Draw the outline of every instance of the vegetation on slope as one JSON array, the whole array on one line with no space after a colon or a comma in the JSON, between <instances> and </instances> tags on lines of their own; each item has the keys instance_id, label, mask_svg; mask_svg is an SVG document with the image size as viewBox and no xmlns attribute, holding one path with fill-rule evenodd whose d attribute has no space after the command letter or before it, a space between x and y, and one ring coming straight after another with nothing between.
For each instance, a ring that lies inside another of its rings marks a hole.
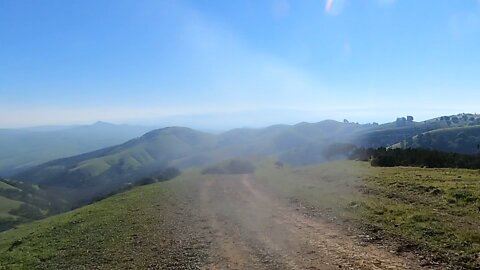
<instances>
[{"instance_id":1,"label":"vegetation on slope","mask_svg":"<svg viewBox=\"0 0 480 270\"><path fill-rule=\"evenodd\" d=\"M255 173L255 180L264 187L265 192L272 192L283 197L288 201L298 203L300 209L305 209L310 214L323 216L351 228L358 228L357 234L364 235L366 241L375 241L382 240L382 245L392 240L395 252L414 251L427 257L433 254L433 261L449 264L454 267L462 269L478 269L480 265L478 255L480 251L480 189L479 174L478 170L401 167L371 167L367 162L349 161L340 161L321 165L296 168L275 166L272 161L261 164Z\"/></svg>"},{"instance_id":2,"label":"vegetation on slope","mask_svg":"<svg viewBox=\"0 0 480 270\"><path fill-rule=\"evenodd\" d=\"M367 199L361 203L358 210L365 222L408 240L413 245L427 250L434 253L438 260L446 261L460 268L475 269L480 268L480 260L478 256L480 249L480 233L478 229L480 225L480 183L478 179L479 174L477 170L451 169L391 168L375 168L371 177L367 178L365 192Z\"/></svg>"},{"instance_id":3,"label":"vegetation on slope","mask_svg":"<svg viewBox=\"0 0 480 270\"><path fill-rule=\"evenodd\" d=\"M33 185L12 180L0 179L0 231L8 229L18 224L40 219L53 214L65 211L69 209L66 203L47 191Z\"/></svg>"},{"instance_id":4,"label":"vegetation on slope","mask_svg":"<svg viewBox=\"0 0 480 270\"><path fill-rule=\"evenodd\" d=\"M472 148L471 139L471 134L462 135L464 140L454 141L457 139L449 135L444 137L442 134L440 141L423 138L421 134L428 134L437 132L442 132L450 129L459 131L464 130L468 133L474 130L468 127L476 127L480 126L480 115L474 114L459 114L450 116L443 116L420 122L413 121L413 117L400 117L394 122L376 126L366 130L358 132L353 137L352 142L359 146L374 148L396 145L396 147L415 147L469 154L473 154L474 149L476 145ZM472 136L478 139L478 131ZM418 136L421 141L415 141Z\"/></svg>"},{"instance_id":5,"label":"vegetation on slope","mask_svg":"<svg viewBox=\"0 0 480 270\"><path fill-rule=\"evenodd\" d=\"M169 180L179 175L180 171L172 166L143 178L123 184L114 186L101 192L84 191L80 189L69 190L52 187L45 187L17 181L11 180L0 179L0 231L9 229L19 224L26 223L60 213L94 202L102 200L108 197L131 189L137 186L145 185ZM79 199L80 195L88 195Z\"/></svg>"},{"instance_id":6,"label":"vegetation on slope","mask_svg":"<svg viewBox=\"0 0 480 270\"><path fill-rule=\"evenodd\" d=\"M319 215L354 229L366 241L383 239L382 244L396 246L392 249L399 253L412 250L421 254L434 254L434 260L450 264L465 269L475 269L480 266L477 255L480 251L480 236L478 230L480 223L480 185L478 181L478 171L459 169L434 169L399 167L391 168L370 166L367 162L351 161L339 161L318 166L293 167L270 160L265 160L255 163L257 169L254 173L255 185L268 194L273 194L311 215ZM168 235L182 236L181 230L194 238L196 227L202 219L189 211L192 198L199 195L195 185L199 177L207 177L197 172L183 174L171 181L142 186L80 209L32 223L0 234L0 262L7 268L67 268L71 267L100 268L150 267L180 262L199 266L205 255L198 243L179 239L185 245L185 249L166 254L157 250L167 250L172 247L166 239L171 239ZM191 217L192 222L184 225L175 223L178 216ZM187 260L183 252L191 252Z\"/></svg>"},{"instance_id":7,"label":"vegetation on slope","mask_svg":"<svg viewBox=\"0 0 480 270\"><path fill-rule=\"evenodd\" d=\"M470 126L466 127L458 127L439 129L420 134L402 141L399 143L394 145L394 147L409 148L416 148L433 149L448 152L452 152L466 154L480 154L480 126Z\"/></svg>"},{"instance_id":8,"label":"vegetation on slope","mask_svg":"<svg viewBox=\"0 0 480 270\"><path fill-rule=\"evenodd\" d=\"M187 206L194 178L181 176L172 181L137 187L130 191L116 195L97 203L60 215L20 226L15 229L0 233L0 269L125 269L129 268L140 269L164 267L174 269L181 263L195 269L204 256L203 249L196 240L194 223L195 213L190 212ZM189 222L178 223L178 216ZM168 237L175 233L175 238Z\"/></svg>"},{"instance_id":9,"label":"vegetation on slope","mask_svg":"<svg viewBox=\"0 0 480 270\"><path fill-rule=\"evenodd\" d=\"M233 160L225 161L215 165L211 166L208 167L202 170L202 174L250 174L254 172L256 168L253 164L248 161L244 160L241 160L235 159Z\"/></svg>"},{"instance_id":10,"label":"vegetation on slope","mask_svg":"<svg viewBox=\"0 0 480 270\"><path fill-rule=\"evenodd\" d=\"M149 127L145 127L122 125L116 125L99 122L91 125L68 127L60 128L55 130L29 129L0 129L0 150L0 175L5 176L10 176L21 171L51 160L76 155L87 152L121 143L139 136L148 131Z\"/></svg>"},{"instance_id":11,"label":"vegetation on slope","mask_svg":"<svg viewBox=\"0 0 480 270\"><path fill-rule=\"evenodd\" d=\"M452 117L434 119L421 123L413 121L413 117L399 118L396 122L382 125L374 124L362 125L348 122L324 121L317 123L301 123L293 126L279 125L261 129L237 129L218 135L212 135L185 128L166 128L149 132L140 138L129 141L123 144L68 158L52 161L38 166L15 176L15 178L36 185L60 202L51 204L48 208L28 202L14 216L29 214L30 220L40 217L39 213L56 213L73 208L78 207L127 189L132 186L132 180L143 179L144 184L158 181L148 177L161 173L166 167L175 166L186 168L207 165L234 158L248 158L252 156L274 156L286 164L303 166L347 158L358 145L367 145L371 142L383 144L395 142L409 134L421 138L423 131L427 134L445 133L447 130L428 131L446 126L456 127L447 131L455 137L456 150L471 144L474 133L465 134L465 130L476 132L480 130L477 126L469 127L464 126L475 124L478 118L464 116L456 118ZM480 166L476 159L465 156L435 152L428 153L423 150L408 150L411 154L403 155L407 152L383 152L374 159L374 164L384 166L411 166L476 168ZM211 172L222 173L230 173L235 170L224 165L210 168ZM13 218L9 208L7 219ZM250 172L254 171L249 169L238 172ZM441 145L438 141L434 140L434 145ZM9 197L13 201L25 201ZM447 121L453 121L449 126ZM5 201L5 205L11 205Z\"/></svg>"},{"instance_id":12,"label":"vegetation on slope","mask_svg":"<svg viewBox=\"0 0 480 270\"><path fill-rule=\"evenodd\" d=\"M404 166L410 166L436 168L457 168L480 169L480 156L468 155L436 151L425 149L398 149L400 148L392 149L381 148L375 149L357 148L351 152L349 158L359 160L370 161L373 166L387 167Z\"/></svg>"},{"instance_id":13,"label":"vegetation on slope","mask_svg":"<svg viewBox=\"0 0 480 270\"><path fill-rule=\"evenodd\" d=\"M201 152L209 148L214 141L212 135L185 128L166 128L150 132L141 137L120 145L73 157L49 162L15 176L17 179L38 184L43 187L51 189L56 189L68 194L72 201L79 201L84 203L99 194L107 194L112 191L119 188L135 179L146 177L157 174L166 168L176 164L179 159Z\"/></svg>"}]
</instances>

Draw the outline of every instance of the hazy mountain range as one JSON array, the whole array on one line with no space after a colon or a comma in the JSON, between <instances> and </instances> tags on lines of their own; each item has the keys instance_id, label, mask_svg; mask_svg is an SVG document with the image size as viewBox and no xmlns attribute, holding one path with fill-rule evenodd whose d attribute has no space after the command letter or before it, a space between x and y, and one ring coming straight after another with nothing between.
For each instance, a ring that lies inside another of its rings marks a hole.
<instances>
[{"instance_id":1,"label":"hazy mountain range","mask_svg":"<svg viewBox=\"0 0 480 270\"><path fill-rule=\"evenodd\" d=\"M478 153L480 141L480 117L472 114L462 114L454 116L444 116L421 122L415 122L413 117L400 117L394 122L383 124L362 124L329 120L313 123L301 123L294 125L276 125L264 128L240 128L217 134L207 133L184 127L168 127L146 132L149 128L136 126L114 125L100 122L90 126L79 126L46 131L2 130L0 140L3 150L0 158L4 174L9 172L12 179L35 184L56 194L63 194L73 201L79 200L87 201L99 194L104 194L144 177L157 173L168 167L175 167L182 169L207 166L223 160L234 158L249 158L269 156L292 165L303 165L321 163L329 160L345 158L353 147L418 147L473 154ZM39 164L50 159L54 160Z\"/></svg>"},{"instance_id":2,"label":"hazy mountain range","mask_svg":"<svg viewBox=\"0 0 480 270\"><path fill-rule=\"evenodd\" d=\"M16 129L0 129L0 175L5 176L10 175L14 172L34 166L51 160L83 153L118 144L139 136L152 129L151 127L124 125L116 125L102 122L98 122L92 125L70 126L51 126Z\"/></svg>"}]
</instances>

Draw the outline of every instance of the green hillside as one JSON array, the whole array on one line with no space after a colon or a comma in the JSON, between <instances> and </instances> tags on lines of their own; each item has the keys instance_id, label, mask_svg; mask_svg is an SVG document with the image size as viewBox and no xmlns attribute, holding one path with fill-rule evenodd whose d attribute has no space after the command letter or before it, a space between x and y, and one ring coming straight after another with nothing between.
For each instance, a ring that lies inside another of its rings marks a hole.
<instances>
[{"instance_id":1,"label":"green hillside","mask_svg":"<svg viewBox=\"0 0 480 270\"><path fill-rule=\"evenodd\" d=\"M316 209L320 215L335 216L335 220L347 221L347 226L359 227L367 230L366 234L379 239L386 243L389 236L405 242L399 249L423 250L440 260L452 264L453 268L442 267L438 269L479 269L478 254L480 250L480 233L478 229L480 225L480 184L477 170L444 168L434 169L429 168L397 167L390 168L372 167L366 162L341 161L320 165L295 168L286 167L280 168L274 166L273 162L265 162L258 166L255 174L257 182L262 185L267 192L272 192L309 209Z\"/></svg>"},{"instance_id":2,"label":"green hillside","mask_svg":"<svg viewBox=\"0 0 480 270\"><path fill-rule=\"evenodd\" d=\"M16 218L16 216L12 215L10 212L15 209L18 209L22 203L22 202L14 200L12 200L2 196L0 196L0 223L2 219L5 220L11 218Z\"/></svg>"},{"instance_id":3,"label":"green hillside","mask_svg":"<svg viewBox=\"0 0 480 270\"><path fill-rule=\"evenodd\" d=\"M301 123L294 125L277 125L259 129L236 129L216 135L180 127L172 127L155 130L122 144L67 158L51 161L17 174L14 178L30 183L36 184L55 193L62 195L77 206L86 204L96 197L103 197L133 181L155 174L168 167L183 169L206 166L228 159L260 157L270 156L290 165L308 165L346 158L355 146L384 147L405 141L405 145L414 145L415 139L409 144L407 138L419 138L425 134L433 138L428 146L418 143L418 147L469 153L466 149L472 149L471 144L477 145L478 126L469 126L476 123L475 116L453 117L432 119L424 122L414 122L413 117L401 118L394 122L381 125L375 124L361 124L328 120L316 123ZM449 125L457 127L447 129L442 127ZM450 143L439 143L445 141Z\"/></svg>"},{"instance_id":4,"label":"green hillside","mask_svg":"<svg viewBox=\"0 0 480 270\"><path fill-rule=\"evenodd\" d=\"M225 159L242 156L252 156L279 155L314 143L320 148L325 147L331 142L341 141L346 138L354 131L369 128L363 125L341 123L333 121L326 121L314 124L301 123L293 126L274 126L263 129L237 129L218 135L214 135L180 127L165 128L149 132L141 137L127 142L123 144L68 158L51 161L16 175L17 179L52 187L67 188L87 188L93 190L100 190L109 186L121 184L136 178L143 177L169 166L184 168L208 165Z\"/></svg>"},{"instance_id":5,"label":"green hillside","mask_svg":"<svg viewBox=\"0 0 480 270\"><path fill-rule=\"evenodd\" d=\"M416 135L393 145L392 147L415 148L421 148L438 150L448 152L452 152L466 154L480 154L479 144L480 146L480 126L468 126L466 127L458 127L438 129Z\"/></svg>"},{"instance_id":6,"label":"green hillside","mask_svg":"<svg viewBox=\"0 0 480 270\"><path fill-rule=\"evenodd\" d=\"M37 186L26 183L10 180L0 179L0 231L8 229L16 225L34 220L40 219L50 215L66 211L70 208L67 203L57 197L57 195L46 190L42 189Z\"/></svg>"},{"instance_id":7,"label":"green hillside","mask_svg":"<svg viewBox=\"0 0 480 270\"><path fill-rule=\"evenodd\" d=\"M107 148L81 155L49 162L23 173L19 174L20 178L33 179L29 181L41 183L55 184L64 181L60 178L78 176L77 178L82 178L87 177L91 179L102 176L119 177L118 181L129 178L141 169L148 167L155 169L161 169L167 166L176 165L176 161L183 158L208 149L215 143L215 136L185 128L166 128L147 133L141 137L113 147ZM65 183L65 186L72 185L76 186L84 184L79 182L75 183Z\"/></svg>"},{"instance_id":8,"label":"green hillside","mask_svg":"<svg viewBox=\"0 0 480 270\"><path fill-rule=\"evenodd\" d=\"M464 129L470 133L467 137L472 136L477 137L478 133L472 132L476 127L480 126L480 115L474 114L457 114L459 115L443 116L421 122L409 121L405 118L398 118L395 122L379 125L371 129L361 131L354 134L352 141L355 145L375 148L391 146L400 147L406 146L409 147L417 147L445 151L449 151L467 154L472 154L471 147L471 141L466 140L454 142L453 134L449 132L445 133L446 138L438 143L433 143L430 141L414 144L411 140L421 134L437 134L434 132L443 132L451 129L451 131ZM445 143L449 141L447 145Z\"/></svg>"},{"instance_id":9,"label":"green hillside","mask_svg":"<svg viewBox=\"0 0 480 270\"><path fill-rule=\"evenodd\" d=\"M179 255L176 251L177 245L164 240L172 231L187 230L188 224L178 224L174 218L178 218L180 213L183 217L194 215L181 207L186 197L191 191L193 178L181 176L171 182L165 182L136 188L131 191L117 195L102 201L67 213L24 225L17 228L0 234L0 269L70 269L75 268L94 269L98 268L107 269L146 268L156 265L170 265L174 264L173 256ZM180 255L185 252L195 252L195 243L184 240L182 244L185 249ZM200 260L200 254L192 254L189 260ZM182 237L180 233L177 238L181 241Z\"/></svg>"},{"instance_id":10,"label":"green hillside","mask_svg":"<svg viewBox=\"0 0 480 270\"><path fill-rule=\"evenodd\" d=\"M9 190L16 190L19 188L17 188L14 186L13 186L5 181L0 180L0 189Z\"/></svg>"},{"instance_id":11,"label":"green hillside","mask_svg":"<svg viewBox=\"0 0 480 270\"><path fill-rule=\"evenodd\" d=\"M393 240L400 249L414 249L419 254L430 254L436 260L469 269L475 269L478 265L474 258L480 250L478 230L480 220L478 210L479 199L477 173L473 170L406 168L373 168L366 162L343 161L316 166L299 167L279 166L272 160L262 160L254 164L258 168L253 175L255 189L278 199L290 207L310 216L318 215L363 236L381 238L383 244ZM194 269L204 267L208 259L212 233L208 228L204 211L198 201L203 197L198 185L207 185L212 177L232 177L227 175L214 176L201 174L198 169L186 173L170 181L140 187L70 212L18 227L0 234L0 268L11 269L69 269L73 268L98 269L154 268L158 267ZM225 190L228 194L235 190Z\"/></svg>"},{"instance_id":12,"label":"green hillside","mask_svg":"<svg viewBox=\"0 0 480 270\"><path fill-rule=\"evenodd\" d=\"M69 158L52 161L26 171L16 176L16 179L38 184L45 188L56 189L60 192L69 194L70 201L79 201L86 203L99 194L106 194L121 187L125 184L161 171L168 167L176 166L183 167L184 159L209 150L215 144L215 136L185 128L166 128L147 133L141 137L120 145ZM206 162L209 160L203 159L198 162Z\"/></svg>"},{"instance_id":13,"label":"green hillside","mask_svg":"<svg viewBox=\"0 0 480 270\"><path fill-rule=\"evenodd\" d=\"M75 155L118 144L139 136L151 129L147 127L120 125L116 125L99 122L92 125L59 128L54 130L37 128L27 129L0 129L0 166L0 176L8 176L15 173L51 160Z\"/></svg>"}]
</instances>

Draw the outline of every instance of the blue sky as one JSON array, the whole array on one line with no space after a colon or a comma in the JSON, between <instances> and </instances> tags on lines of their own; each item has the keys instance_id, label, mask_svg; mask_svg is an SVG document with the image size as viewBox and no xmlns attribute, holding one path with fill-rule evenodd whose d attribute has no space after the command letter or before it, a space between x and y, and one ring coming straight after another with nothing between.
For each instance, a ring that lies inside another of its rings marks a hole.
<instances>
[{"instance_id":1,"label":"blue sky","mask_svg":"<svg viewBox=\"0 0 480 270\"><path fill-rule=\"evenodd\" d=\"M463 112L476 112L480 95L480 1L426 0L421 1L393 0L243 0L220 1L206 0L188 1L160 0L122 1L74 0L70 1L0 0L0 127L14 127L51 124L87 123L101 120L119 123L138 123L162 125L188 125L207 128L223 128L323 120L327 118L365 122L383 122L408 114L420 119Z\"/></svg>"}]
</instances>

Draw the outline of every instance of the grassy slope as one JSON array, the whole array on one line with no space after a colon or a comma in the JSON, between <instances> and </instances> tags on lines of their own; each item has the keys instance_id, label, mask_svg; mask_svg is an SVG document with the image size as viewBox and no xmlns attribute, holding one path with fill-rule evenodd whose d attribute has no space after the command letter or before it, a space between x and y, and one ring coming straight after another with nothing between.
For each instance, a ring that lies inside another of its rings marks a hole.
<instances>
[{"instance_id":1,"label":"grassy slope","mask_svg":"<svg viewBox=\"0 0 480 270\"><path fill-rule=\"evenodd\" d=\"M472 266L480 266L478 259L475 259L480 250L480 192L479 172L474 170L448 169L395 168L374 168L375 174L367 180L367 184L370 194L360 210L365 220L383 228L387 231L405 237L415 243L427 248L457 265Z\"/></svg>"},{"instance_id":2,"label":"grassy slope","mask_svg":"<svg viewBox=\"0 0 480 270\"><path fill-rule=\"evenodd\" d=\"M179 230L189 224L170 224L174 219L172 215L190 216L186 207L180 207L186 201L185 197L196 173L185 176L181 176L171 181L136 188L130 192L122 193L97 203L63 214L28 224L22 225L15 229L0 233L0 269L91 269L95 268L108 269L124 269L131 267L143 269L157 265L165 266L167 262L159 257L158 250L170 248L170 244L165 241L164 236L174 230ZM183 239L184 244L189 246L188 252L194 252L195 244ZM194 253L188 257L192 260L199 260L199 254ZM169 256L177 256L174 253L164 252Z\"/></svg>"},{"instance_id":3,"label":"grassy slope","mask_svg":"<svg viewBox=\"0 0 480 270\"><path fill-rule=\"evenodd\" d=\"M468 135L477 136L480 131L480 126L464 126L462 127L451 127L441 128L422 133L422 134L426 134L429 133L432 135L436 136L441 135L445 135L447 138L453 135L454 136L460 132L464 132L468 137ZM400 147L400 143L396 143L398 144L391 145L394 147ZM418 136L416 135L411 138L415 141L416 141Z\"/></svg>"},{"instance_id":4,"label":"grassy slope","mask_svg":"<svg viewBox=\"0 0 480 270\"><path fill-rule=\"evenodd\" d=\"M409 168L400 167L394 168L374 168L363 162L342 161L333 163L296 169L288 168L276 168L271 165L260 167L255 174L257 180L268 190L291 200L299 202L309 208L320 209L322 214L331 214L344 220L350 220L361 226L366 225L377 227L393 236L399 237L434 253L439 259L468 268L480 267L480 263L476 257L480 250L480 193L479 172L474 170Z\"/></svg>"},{"instance_id":5,"label":"grassy slope","mask_svg":"<svg viewBox=\"0 0 480 270\"><path fill-rule=\"evenodd\" d=\"M295 168L287 167L277 168L271 160L257 162L256 182L262 188L290 201L299 202L310 209L335 216L341 219L376 226L391 235L397 236L442 256L454 264L475 269L475 254L480 253L480 214L478 210L480 194L479 172L471 170L404 168L373 168L363 162L346 161L314 166ZM174 215L192 215L184 210L190 207L176 207L172 210L169 206L189 203L197 173L187 173L171 181L145 186L74 211L30 224L0 234L0 261L4 266L29 269L35 266L47 268L67 268L72 266L114 268L123 268L127 266L145 267L159 256L158 250L165 241L161 228L181 227L181 224L170 224ZM183 226L194 227L195 223L190 222ZM178 237L182 234L174 233Z\"/></svg>"},{"instance_id":6,"label":"grassy slope","mask_svg":"<svg viewBox=\"0 0 480 270\"><path fill-rule=\"evenodd\" d=\"M150 130L148 127L142 127L101 123L92 125L71 127L60 130L44 131L14 130L10 130L0 129L0 149L2 149L0 156L0 171L2 175L9 175L20 169L31 167L51 160L87 152L124 142L130 139L137 137Z\"/></svg>"},{"instance_id":7,"label":"grassy slope","mask_svg":"<svg viewBox=\"0 0 480 270\"><path fill-rule=\"evenodd\" d=\"M4 220L10 220L18 218L16 216L9 213L9 211L14 210L12 209L17 209L23 202L15 200L10 199L0 195L0 223ZM2 181L0 181L0 190L19 190L18 188L8 184Z\"/></svg>"},{"instance_id":8,"label":"grassy slope","mask_svg":"<svg viewBox=\"0 0 480 270\"><path fill-rule=\"evenodd\" d=\"M66 182L75 182L70 184L79 186L85 177L91 182L114 181L121 182L136 177L144 171L154 169L158 170L163 168L168 165L176 165L175 160L203 151L211 146L214 142L214 136L186 128L176 128L168 128L152 131L137 139L132 140L123 144L89 153L64 159L57 160L46 163L18 175L17 179L27 180L31 182L48 182L52 185L63 184ZM109 175L104 179L100 177L105 174ZM146 172L142 174L147 174L150 172Z\"/></svg>"},{"instance_id":9,"label":"grassy slope","mask_svg":"<svg viewBox=\"0 0 480 270\"><path fill-rule=\"evenodd\" d=\"M60 211L66 211L70 208L65 202L59 200L55 197L57 193L53 191L51 192L41 189L36 185L31 185L26 183L9 180L0 179L0 232L11 228L18 224L28 222L39 219ZM9 213L13 210L17 210L13 213Z\"/></svg>"},{"instance_id":10,"label":"grassy slope","mask_svg":"<svg viewBox=\"0 0 480 270\"><path fill-rule=\"evenodd\" d=\"M22 202L14 200L9 199L2 196L0 196L0 220L3 218L15 218L15 216L10 214L9 211L16 209L22 204Z\"/></svg>"},{"instance_id":11,"label":"grassy slope","mask_svg":"<svg viewBox=\"0 0 480 270\"><path fill-rule=\"evenodd\" d=\"M297 201L308 206L325 210L334 210L337 214L346 215L351 214L343 210L353 201L359 199L361 195L358 191L357 187L363 183L363 178L370 173L370 167L362 162L349 162L339 161L317 166L311 166L295 168L291 167L278 168L271 162L265 162L259 166L255 174L255 178L258 183L264 187L266 191L275 193L289 200Z\"/></svg>"},{"instance_id":12,"label":"grassy slope","mask_svg":"<svg viewBox=\"0 0 480 270\"><path fill-rule=\"evenodd\" d=\"M15 187L4 182L0 180L0 189L14 189L18 190L19 189Z\"/></svg>"}]
</instances>

